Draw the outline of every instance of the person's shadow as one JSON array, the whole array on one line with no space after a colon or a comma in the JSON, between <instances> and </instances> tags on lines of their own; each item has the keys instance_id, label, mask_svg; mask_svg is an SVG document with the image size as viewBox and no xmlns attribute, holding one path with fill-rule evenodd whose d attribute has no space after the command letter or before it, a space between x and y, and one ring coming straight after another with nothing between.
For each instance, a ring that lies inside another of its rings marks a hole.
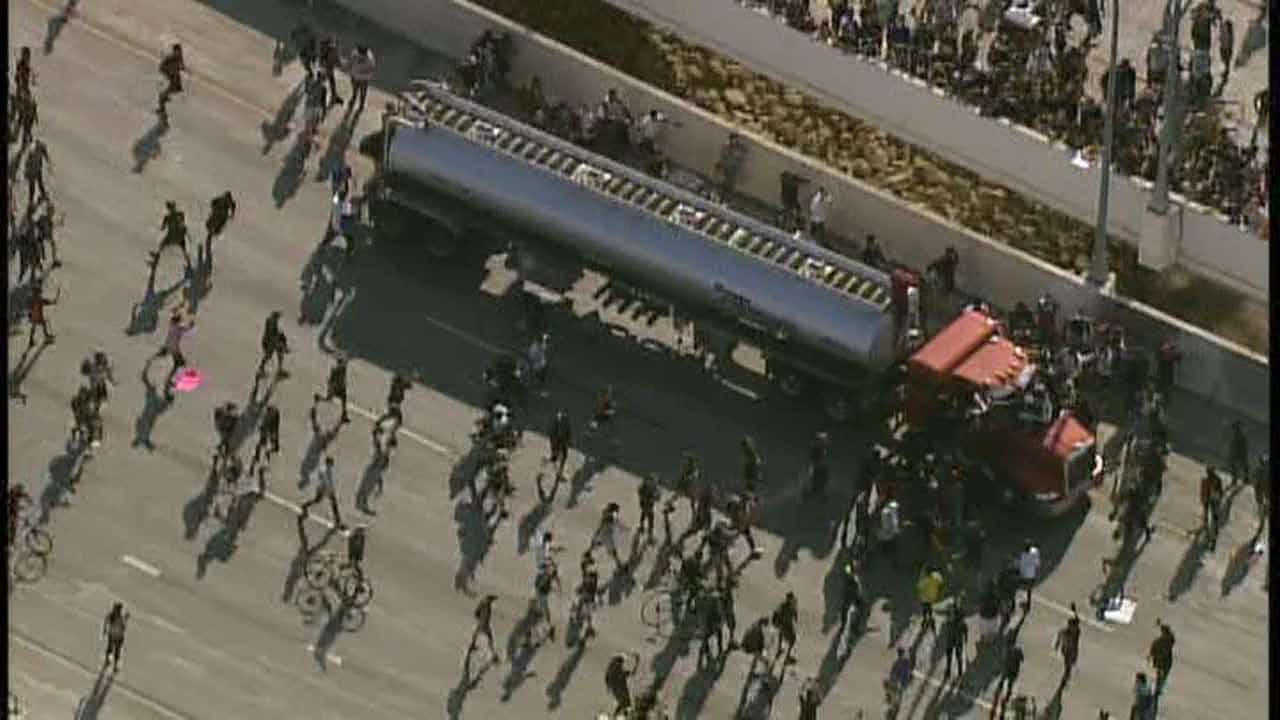
<instances>
[{"instance_id":1,"label":"person's shadow","mask_svg":"<svg viewBox=\"0 0 1280 720\"><path fill-rule=\"evenodd\" d=\"M299 543L298 550L291 562L284 581L281 598L281 602L286 604L292 602L298 580L304 576L306 564L313 554L325 546L337 533L336 527L329 527L325 534L314 544L310 544L306 529L306 522L300 515L297 519L297 528Z\"/></svg>"},{"instance_id":2,"label":"person's shadow","mask_svg":"<svg viewBox=\"0 0 1280 720\"><path fill-rule=\"evenodd\" d=\"M21 390L21 386L34 367L38 359L48 345L42 343L35 347L28 345L11 371L9 379L9 394L10 398L18 400L25 405L27 397Z\"/></svg>"},{"instance_id":3,"label":"person's shadow","mask_svg":"<svg viewBox=\"0 0 1280 720\"><path fill-rule=\"evenodd\" d=\"M310 143L304 138L299 136L282 163L280 170L273 184L272 195L276 209L280 209L297 193L303 181L306 171L306 161L310 151Z\"/></svg>"},{"instance_id":4,"label":"person's shadow","mask_svg":"<svg viewBox=\"0 0 1280 720\"><path fill-rule=\"evenodd\" d=\"M79 0L68 0L63 9L48 20L45 39L43 45L43 51L46 56L52 54L57 39L65 25L74 17Z\"/></svg>"},{"instance_id":5,"label":"person's shadow","mask_svg":"<svg viewBox=\"0 0 1280 720\"><path fill-rule=\"evenodd\" d=\"M67 494L74 491L74 487L79 481L84 468L83 455L80 451L68 451L52 459L49 464L49 481L41 494L40 503L41 509L38 524L43 525L47 523L54 508L70 505L66 499Z\"/></svg>"},{"instance_id":6,"label":"person's shadow","mask_svg":"<svg viewBox=\"0 0 1280 720\"><path fill-rule=\"evenodd\" d=\"M144 365L141 376L145 391L143 408L135 422L135 438L132 444L134 448L142 447L150 452L155 452L155 447L151 435L158 420L172 405L172 400L159 392L149 376L149 372L152 361L150 358Z\"/></svg>"},{"instance_id":7,"label":"person's shadow","mask_svg":"<svg viewBox=\"0 0 1280 720\"><path fill-rule=\"evenodd\" d=\"M92 688L87 695L81 698L76 708L73 720L96 720L114 681L114 673L110 673L106 664L104 663L97 676Z\"/></svg>"},{"instance_id":8,"label":"person's shadow","mask_svg":"<svg viewBox=\"0 0 1280 720\"><path fill-rule=\"evenodd\" d=\"M140 137L135 142L132 148L134 163L131 171L135 174L141 174L149 163L162 154L162 141L169 129L168 123L160 119Z\"/></svg>"},{"instance_id":9,"label":"person's shadow","mask_svg":"<svg viewBox=\"0 0 1280 720\"><path fill-rule=\"evenodd\" d=\"M288 138L291 128L291 121L296 113L298 105L303 96L301 83L291 90L278 109L276 114L270 121L264 121L260 127L265 142L260 153L265 156L270 153L276 144Z\"/></svg>"},{"instance_id":10,"label":"person's shadow","mask_svg":"<svg viewBox=\"0 0 1280 720\"><path fill-rule=\"evenodd\" d=\"M365 470L355 496L355 507L367 515L377 515L369 504L371 497L381 497L383 490L385 472L389 466L390 456L377 447Z\"/></svg>"}]
</instances>

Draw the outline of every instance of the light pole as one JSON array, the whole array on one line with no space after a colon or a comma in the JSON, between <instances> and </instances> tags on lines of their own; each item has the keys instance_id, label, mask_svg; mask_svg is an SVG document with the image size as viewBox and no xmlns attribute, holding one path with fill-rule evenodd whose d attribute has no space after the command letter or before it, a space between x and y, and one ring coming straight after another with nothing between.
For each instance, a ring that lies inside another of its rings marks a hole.
<instances>
[{"instance_id":1,"label":"light pole","mask_svg":"<svg viewBox=\"0 0 1280 720\"><path fill-rule=\"evenodd\" d=\"M1101 176L1100 181L1097 223L1088 276L1090 282L1100 287L1107 283L1109 275L1109 263L1107 241L1107 227L1109 194L1114 136L1114 125L1117 83L1118 28L1120 23L1120 0L1114 0L1111 27L1110 53L1107 85L1103 144L1100 163Z\"/></svg>"},{"instance_id":2,"label":"light pole","mask_svg":"<svg viewBox=\"0 0 1280 720\"><path fill-rule=\"evenodd\" d=\"M1158 168L1148 207L1148 219L1154 221L1149 239L1144 237L1144 251L1140 253L1140 260L1148 266L1147 249L1152 250L1151 267L1162 268L1172 259L1167 218L1169 210L1169 191L1171 167L1180 154L1186 104L1183 92L1180 65L1179 32L1184 10L1181 0L1168 0L1169 4L1166 10L1164 31L1167 48L1164 88L1163 117L1158 147Z\"/></svg>"}]
</instances>

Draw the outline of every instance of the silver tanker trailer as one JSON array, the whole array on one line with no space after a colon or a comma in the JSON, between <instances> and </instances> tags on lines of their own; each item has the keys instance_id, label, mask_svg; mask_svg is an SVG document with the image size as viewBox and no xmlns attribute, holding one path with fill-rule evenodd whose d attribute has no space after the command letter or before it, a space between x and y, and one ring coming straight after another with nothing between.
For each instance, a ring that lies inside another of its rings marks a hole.
<instances>
[{"instance_id":1,"label":"silver tanker trailer","mask_svg":"<svg viewBox=\"0 0 1280 720\"><path fill-rule=\"evenodd\" d=\"M403 234L408 214L424 216L444 230L423 238L437 258L447 258L465 245L493 237L494 223L506 225L506 235L556 245L593 269L637 287L696 317L699 329L757 347L765 358L769 377L788 396L816 391L831 418L843 421L852 416L865 387L893 362L895 344L888 277L883 273L657 179L559 139L505 115L452 94L443 84L417 80L400 98L399 107L384 114L379 175L369 215L378 234Z\"/></svg>"}]
</instances>

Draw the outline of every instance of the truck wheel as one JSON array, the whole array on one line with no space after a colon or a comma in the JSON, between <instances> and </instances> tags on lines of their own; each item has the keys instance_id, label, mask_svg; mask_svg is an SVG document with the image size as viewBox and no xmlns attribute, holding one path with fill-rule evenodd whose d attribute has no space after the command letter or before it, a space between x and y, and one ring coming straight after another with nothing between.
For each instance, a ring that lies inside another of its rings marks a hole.
<instances>
[{"instance_id":1,"label":"truck wheel","mask_svg":"<svg viewBox=\"0 0 1280 720\"><path fill-rule=\"evenodd\" d=\"M827 398L824 404L825 411L829 419L837 423L846 423L851 419L854 412L854 402L842 391L833 391L833 394Z\"/></svg>"},{"instance_id":2,"label":"truck wheel","mask_svg":"<svg viewBox=\"0 0 1280 720\"><path fill-rule=\"evenodd\" d=\"M779 372L777 379L777 383L780 390L785 396L792 398L798 397L803 393L805 386L803 378L797 373L790 370L784 369Z\"/></svg>"}]
</instances>

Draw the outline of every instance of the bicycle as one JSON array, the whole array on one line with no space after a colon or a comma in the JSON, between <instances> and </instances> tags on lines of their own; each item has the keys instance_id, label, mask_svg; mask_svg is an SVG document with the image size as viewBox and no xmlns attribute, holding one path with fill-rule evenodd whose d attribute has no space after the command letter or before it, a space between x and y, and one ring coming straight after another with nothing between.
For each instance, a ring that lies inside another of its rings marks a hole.
<instances>
[{"instance_id":1,"label":"bicycle","mask_svg":"<svg viewBox=\"0 0 1280 720\"><path fill-rule=\"evenodd\" d=\"M341 561L337 553L329 551L314 555L308 561L304 571L307 582L313 589L320 590L331 588L337 590L343 600L356 607L364 608L371 602L373 591L372 585L362 573L357 573L351 564Z\"/></svg>"},{"instance_id":2,"label":"bicycle","mask_svg":"<svg viewBox=\"0 0 1280 720\"><path fill-rule=\"evenodd\" d=\"M27 516L20 516L18 520L19 524L15 545L19 545L32 555L43 558L49 556L53 549L53 540L51 535L41 524L31 521Z\"/></svg>"},{"instance_id":3,"label":"bicycle","mask_svg":"<svg viewBox=\"0 0 1280 720\"><path fill-rule=\"evenodd\" d=\"M336 608L327 594L320 589L314 588L309 588L298 594L295 602L302 615L305 624L314 624L323 614L331 618L336 610L341 613L340 620L342 629L349 632L353 632L360 629L367 620L367 613L363 607L341 600Z\"/></svg>"}]
</instances>

